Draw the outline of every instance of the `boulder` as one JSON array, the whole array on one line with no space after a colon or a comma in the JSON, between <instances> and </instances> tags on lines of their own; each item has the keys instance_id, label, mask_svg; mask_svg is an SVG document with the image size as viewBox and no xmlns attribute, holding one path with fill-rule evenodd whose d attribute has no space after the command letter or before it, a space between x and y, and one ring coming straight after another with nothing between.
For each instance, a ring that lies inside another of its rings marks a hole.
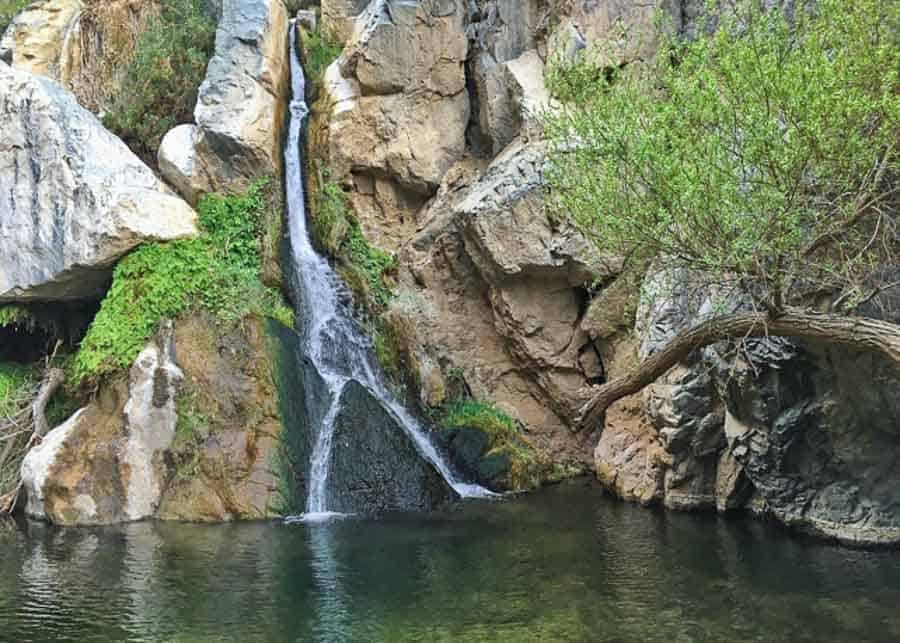
<instances>
[{"instance_id":1,"label":"boulder","mask_svg":"<svg viewBox=\"0 0 900 643\"><path fill-rule=\"evenodd\" d=\"M206 77L200 88L195 113L196 126L180 126L163 139L158 156L160 169L164 177L193 203L204 193L241 191L256 179L265 176L279 176L282 163L282 143L290 85L288 50L288 14L282 0L225 0L216 36L215 52L209 64Z\"/></svg>"},{"instance_id":2,"label":"boulder","mask_svg":"<svg viewBox=\"0 0 900 643\"><path fill-rule=\"evenodd\" d=\"M51 433L25 457L22 473L26 494L26 514L64 526L114 524L150 518L198 522L264 519L280 516L284 505L281 460L282 432L265 326L251 317L229 332L217 332L211 319L197 315L180 320L174 328L167 326L139 355L127 380L104 385L96 399Z\"/></svg>"},{"instance_id":3,"label":"boulder","mask_svg":"<svg viewBox=\"0 0 900 643\"><path fill-rule=\"evenodd\" d=\"M55 82L0 64L0 130L4 131L0 147L0 301L67 300L98 297L108 280L113 264L123 255L142 243L188 237L197 233L195 214L191 207L168 189L120 140L104 129L100 122Z\"/></svg>"},{"instance_id":4,"label":"boulder","mask_svg":"<svg viewBox=\"0 0 900 643\"><path fill-rule=\"evenodd\" d=\"M21 70L51 78L73 93L82 106L96 113L105 112L119 93L129 64L133 58L136 44L161 9L161 0L110 0L87 2L83 0L38 0L19 13L0 42L0 59Z\"/></svg>"},{"instance_id":5,"label":"boulder","mask_svg":"<svg viewBox=\"0 0 900 643\"><path fill-rule=\"evenodd\" d=\"M351 380L344 389L339 402L341 407L336 419L332 446L327 505L331 510L346 513L368 513L375 514L390 511L430 511L455 499L456 495L433 465L421 456L408 433L395 417L359 383Z\"/></svg>"},{"instance_id":6,"label":"boulder","mask_svg":"<svg viewBox=\"0 0 900 643\"><path fill-rule=\"evenodd\" d=\"M177 417L175 396L183 374L174 361L174 348L170 331L162 333L142 351L131 370L128 386L120 385L49 433L43 442L27 453L22 466L22 478L27 500L26 511L28 516L67 526L110 524L140 520L154 516L164 490L165 470L163 455L175 436Z\"/></svg>"}]
</instances>

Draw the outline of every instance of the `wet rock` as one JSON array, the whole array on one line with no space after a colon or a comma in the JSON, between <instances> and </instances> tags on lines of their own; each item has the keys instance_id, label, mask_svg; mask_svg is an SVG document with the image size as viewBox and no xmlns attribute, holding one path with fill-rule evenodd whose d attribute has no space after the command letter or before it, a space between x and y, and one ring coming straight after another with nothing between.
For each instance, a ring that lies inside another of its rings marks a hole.
<instances>
[{"instance_id":1,"label":"wet rock","mask_svg":"<svg viewBox=\"0 0 900 643\"><path fill-rule=\"evenodd\" d=\"M196 127L189 129L183 126L164 138L159 153L160 168L166 178L193 202L202 194L217 191L241 191L259 177L279 174L282 162L282 136L290 87L288 49L288 13L281 0L233 0L224 2L216 37L215 53L208 66L206 78L200 87L195 114Z\"/></svg>"},{"instance_id":2,"label":"wet rock","mask_svg":"<svg viewBox=\"0 0 900 643\"><path fill-rule=\"evenodd\" d=\"M0 64L0 127L4 134L0 146L0 278L0 301L55 300L95 298L109 279L113 262L141 243L182 238L196 234L196 216L192 208L168 189L121 141L104 129L99 121L56 83Z\"/></svg>"},{"instance_id":3,"label":"wet rock","mask_svg":"<svg viewBox=\"0 0 900 643\"><path fill-rule=\"evenodd\" d=\"M341 410L336 418L326 506L342 513L380 513L390 511L429 511L454 499L456 495L432 464L420 455L413 441L397 420L363 387L354 380L347 384L341 397Z\"/></svg>"},{"instance_id":4,"label":"wet rock","mask_svg":"<svg viewBox=\"0 0 900 643\"><path fill-rule=\"evenodd\" d=\"M438 432L437 442L452 466L464 479L478 484L494 491L504 491L509 489L508 478L511 466L510 457L504 453L490 453L490 437L482 430L471 427L452 427Z\"/></svg>"}]
</instances>

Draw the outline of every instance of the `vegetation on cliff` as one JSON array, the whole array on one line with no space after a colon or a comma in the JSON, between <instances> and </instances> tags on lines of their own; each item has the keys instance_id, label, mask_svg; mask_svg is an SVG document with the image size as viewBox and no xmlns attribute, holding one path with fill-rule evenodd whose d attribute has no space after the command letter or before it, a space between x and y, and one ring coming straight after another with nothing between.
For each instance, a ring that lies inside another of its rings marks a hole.
<instances>
[{"instance_id":1,"label":"vegetation on cliff","mask_svg":"<svg viewBox=\"0 0 900 643\"><path fill-rule=\"evenodd\" d=\"M129 367L164 318L175 318L194 308L206 310L223 322L232 322L253 313L274 317L287 325L293 325L293 312L284 303L280 292L262 284L261 238L264 233L267 181L254 184L246 194L237 196L208 195L199 204L201 235L196 238L143 246L120 262L114 272L113 282L73 362L73 381L96 378Z\"/></svg>"},{"instance_id":2,"label":"vegetation on cliff","mask_svg":"<svg viewBox=\"0 0 900 643\"><path fill-rule=\"evenodd\" d=\"M3 34L17 14L30 4L31 0L0 0L0 37Z\"/></svg>"},{"instance_id":3,"label":"vegetation on cliff","mask_svg":"<svg viewBox=\"0 0 900 643\"><path fill-rule=\"evenodd\" d=\"M718 340L770 334L815 338L878 351L900 361L900 326L860 316L884 290L896 286L895 258L898 157L896 147L900 123L900 70L896 63L900 14L895 5L874 0L822 0L813 15L799 11L790 19L751 0L738 3L735 11L718 15L716 30L701 28L697 39L688 43L671 40L657 62L612 73L588 73L577 64L568 84L556 77L557 94L574 99L548 121L549 133L556 143L547 175L559 204L598 246L642 262L652 258L661 269L684 269L720 294L718 309L699 326L686 330L627 377L604 384L582 414L585 424L600 422L609 403L641 389L695 349ZM827 300L827 312L815 306Z\"/></svg>"},{"instance_id":4,"label":"vegetation on cliff","mask_svg":"<svg viewBox=\"0 0 900 643\"><path fill-rule=\"evenodd\" d=\"M204 12L202 0L164 0L162 12L141 37L136 47L135 55L127 70L121 91L104 117L104 125L124 140L134 152L154 166L158 148L165 133L178 124L191 123L199 87L205 76L207 65L214 49L216 26L214 20Z\"/></svg>"},{"instance_id":5,"label":"vegetation on cliff","mask_svg":"<svg viewBox=\"0 0 900 643\"><path fill-rule=\"evenodd\" d=\"M314 202L313 230L315 237L324 250L337 260L340 273L351 288L360 298L363 304L375 312L379 311L391 301L392 291L385 278L397 265L394 257L371 244L366 238L358 221L353 215L347 201L347 197L340 185L330 179L325 171L320 181L320 188Z\"/></svg>"},{"instance_id":6,"label":"vegetation on cliff","mask_svg":"<svg viewBox=\"0 0 900 643\"><path fill-rule=\"evenodd\" d=\"M320 26L314 31L304 31L303 40L304 54L304 68L308 81L315 86L322 84L326 69L341 55L344 46Z\"/></svg>"}]
</instances>

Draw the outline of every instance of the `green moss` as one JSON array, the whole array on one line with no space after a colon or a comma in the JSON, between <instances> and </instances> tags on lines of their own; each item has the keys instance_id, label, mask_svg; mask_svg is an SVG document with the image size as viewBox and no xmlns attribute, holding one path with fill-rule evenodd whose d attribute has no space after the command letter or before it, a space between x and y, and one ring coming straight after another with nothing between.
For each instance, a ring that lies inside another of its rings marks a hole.
<instances>
[{"instance_id":1,"label":"green moss","mask_svg":"<svg viewBox=\"0 0 900 643\"><path fill-rule=\"evenodd\" d=\"M3 34L11 23L15 16L31 3L32 0L0 0L0 37Z\"/></svg>"},{"instance_id":2,"label":"green moss","mask_svg":"<svg viewBox=\"0 0 900 643\"><path fill-rule=\"evenodd\" d=\"M444 408L439 422L443 428L466 427L481 430L489 437L489 450L484 458L505 457L509 463L509 471L507 475L507 484L510 490L522 491L539 487L545 482L554 478L554 473L557 468L546 458L538 454L531 446L522 434L519 423L494 405L469 398L462 398L449 402Z\"/></svg>"},{"instance_id":3,"label":"green moss","mask_svg":"<svg viewBox=\"0 0 900 643\"><path fill-rule=\"evenodd\" d=\"M27 324L33 320L31 313L26 308L16 305L9 305L0 307L0 329L7 326Z\"/></svg>"},{"instance_id":4,"label":"green moss","mask_svg":"<svg viewBox=\"0 0 900 643\"><path fill-rule=\"evenodd\" d=\"M127 68L121 91L104 117L104 125L123 139L138 155L154 164L157 150L165 133L178 124L192 122L198 89L205 76L208 62L214 50L216 24L204 11L202 0L164 0L161 14L141 37L137 44L134 59Z\"/></svg>"},{"instance_id":5,"label":"green moss","mask_svg":"<svg viewBox=\"0 0 900 643\"><path fill-rule=\"evenodd\" d=\"M205 197L199 207L201 234L197 238L143 246L121 261L114 271L113 283L74 360L71 377L76 382L103 376L129 367L163 319L177 317L195 308L204 309L223 322L232 323L250 314L273 316L291 326L292 318L279 292L264 286L261 280L261 238L266 201L265 192L270 183L261 180L244 195L228 197L213 195Z\"/></svg>"},{"instance_id":6,"label":"green moss","mask_svg":"<svg viewBox=\"0 0 900 643\"><path fill-rule=\"evenodd\" d=\"M450 402L444 410L441 423L445 428L456 427L467 427L476 428L484 432L490 437L492 446L516 438L519 432L517 424L511 417L493 405L483 402L470 399L461 399Z\"/></svg>"},{"instance_id":7,"label":"green moss","mask_svg":"<svg viewBox=\"0 0 900 643\"><path fill-rule=\"evenodd\" d=\"M313 31L304 31L302 39L305 52L304 64L307 79L315 85L321 85L326 69L341 55L344 46L331 34L319 28Z\"/></svg>"},{"instance_id":8,"label":"green moss","mask_svg":"<svg viewBox=\"0 0 900 643\"><path fill-rule=\"evenodd\" d=\"M327 170L320 181L320 189L315 202L313 221L313 233L324 250L337 260L339 272L354 292L371 312L377 313L384 309L394 296L385 276L396 268L396 260L392 255L372 245L366 238L359 223L353 215L347 201L347 196L337 183L329 179Z\"/></svg>"}]
</instances>

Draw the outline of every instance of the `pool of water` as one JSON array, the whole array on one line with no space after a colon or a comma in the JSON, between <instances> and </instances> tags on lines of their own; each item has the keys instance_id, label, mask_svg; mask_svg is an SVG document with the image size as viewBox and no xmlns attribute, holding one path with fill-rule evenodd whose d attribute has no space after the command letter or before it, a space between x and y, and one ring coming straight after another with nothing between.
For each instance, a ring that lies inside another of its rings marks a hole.
<instances>
[{"instance_id":1,"label":"pool of water","mask_svg":"<svg viewBox=\"0 0 900 643\"><path fill-rule=\"evenodd\" d=\"M512 500L470 502L439 514L317 524L259 524L204 526L146 523L114 528L65 530L32 523L0 529L0 640L7 641L535 641L900 641L900 552L852 550L795 537L758 521L650 511L606 498L595 485L578 481Z\"/></svg>"}]
</instances>

